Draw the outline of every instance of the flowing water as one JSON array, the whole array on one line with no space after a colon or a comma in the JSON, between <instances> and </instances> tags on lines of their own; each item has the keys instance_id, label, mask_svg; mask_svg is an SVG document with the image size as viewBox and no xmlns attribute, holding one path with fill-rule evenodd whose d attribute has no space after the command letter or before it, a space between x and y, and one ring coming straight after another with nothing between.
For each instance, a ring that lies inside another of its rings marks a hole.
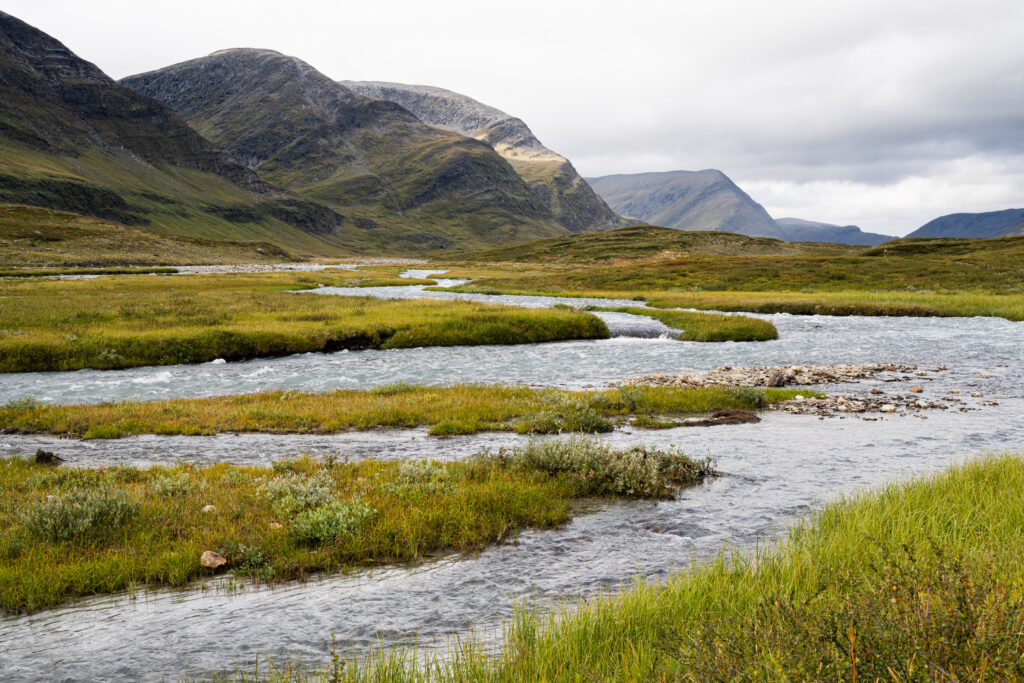
<instances>
[{"instance_id":1,"label":"flowing water","mask_svg":"<svg viewBox=\"0 0 1024 683\"><path fill-rule=\"evenodd\" d=\"M492 634L517 601L549 602L616 588L638 576L657 578L711 556L728 544L746 547L771 536L799 515L842 492L944 467L985 451L1021 450L1024 443L1024 324L993 319L775 317L781 339L762 343L699 344L664 338L619 337L607 340L507 347L461 347L305 355L240 363L104 372L47 373L0 376L0 397L70 402L210 395L284 388L319 390L393 383L498 382L570 387L599 386L628 375L706 370L722 365L805 363L917 363L929 376L912 378L930 399L957 388L968 410L928 411L925 417L891 416L876 422L767 413L759 424L646 432L623 428L606 437L614 444L677 445L690 454L715 456L723 476L662 502L587 502L563 529L522 533L516 541L467 556L446 556L416 567L393 567L327 577L281 587L231 589L221 580L187 591L163 590L92 598L33 615L0 618L0 679L17 680L151 679L235 668L262 655L326 662L333 632L342 651L370 647L379 641L443 646L446 636L475 628ZM514 434L483 434L436 440L419 429L322 436L224 435L213 437L150 437L84 442L43 437L0 436L0 454L32 453L37 446L56 451L71 464L202 462L266 463L303 452L389 458L463 458L482 448L522 443ZM829 391L864 391L875 383L830 386ZM907 384L887 384L891 393Z\"/></svg>"}]
</instances>

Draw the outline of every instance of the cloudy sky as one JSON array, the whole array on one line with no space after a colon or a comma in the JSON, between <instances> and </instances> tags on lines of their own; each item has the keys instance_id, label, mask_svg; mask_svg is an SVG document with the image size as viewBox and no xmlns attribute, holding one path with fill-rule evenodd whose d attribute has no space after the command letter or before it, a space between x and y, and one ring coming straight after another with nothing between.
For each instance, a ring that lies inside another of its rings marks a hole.
<instances>
[{"instance_id":1,"label":"cloudy sky","mask_svg":"<svg viewBox=\"0 0 1024 683\"><path fill-rule=\"evenodd\" d=\"M524 119L547 146L569 157L584 175L719 167L773 214L856 225L871 231L903 235L942 213L1024 207L1024 3L1019 0L742 0L522 1L502 3L454 0L291 2L188 0L164 3L112 0L6 0L3 9L49 33L117 79L230 47L262 47L298 56L333 78L431 84L462 92Z\"/></svg>"}]
</instances>

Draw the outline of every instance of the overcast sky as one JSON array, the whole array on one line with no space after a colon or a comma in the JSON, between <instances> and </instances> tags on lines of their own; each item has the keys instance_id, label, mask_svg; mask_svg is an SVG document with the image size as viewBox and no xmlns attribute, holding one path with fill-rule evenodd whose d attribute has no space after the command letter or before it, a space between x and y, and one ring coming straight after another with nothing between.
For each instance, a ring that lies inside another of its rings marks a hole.
<instances>
[{"instance_id":1,"label":"overcast sky","mask_svg":"<svg viewBox=\"0 0 1024 683\"><path fill-rule=\"evenodd\" d=\"M903 235L939 214L1024 207L1024 3L1020 0L788 0L562 1L361 0L357 2L177 0L169 4L114 0L5 0L3 9L57 38L116 79L231 47L269 48L300 57L334 79L379 80L435 85L458 91L524 119L545 145L570 158L583 175L709 168L722 169L776 217L791 216L859 226L869 231Z\"/></svg>"}]
</instances>

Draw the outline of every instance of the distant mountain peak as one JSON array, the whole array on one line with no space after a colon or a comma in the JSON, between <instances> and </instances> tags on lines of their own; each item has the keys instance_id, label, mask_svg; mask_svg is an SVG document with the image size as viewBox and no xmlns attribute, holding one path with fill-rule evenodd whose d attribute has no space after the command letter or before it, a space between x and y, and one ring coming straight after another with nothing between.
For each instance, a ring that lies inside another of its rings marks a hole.
<instances>
[{"instance_id":1,"label":"distant mountain peak","mask_svg":"<svg viewBox=\"0 0 1024 683\"><path fill-rule=\"evenodd\" d=\"M704 169L697 171L676 171L613 175L589 179L595 190L620 214L657 225L683 230L707 230L731 232L752 236L785 239L783 232L763 207L743 191L722 171L715 169Z\"/></svg>"},{"instance_id":2,"label":"distant mountain peak","mask_svg":"<svg viewBox=\"0 0 1024 683\"><path fill-rule=\"evenodd\" d=\"M938 217L906 236L913 237L989 238L1020 235L1021 225L1024 221L1024 209L1006 209L995 211L976 213L956 213Z\"/></svg>"}]
</instances>

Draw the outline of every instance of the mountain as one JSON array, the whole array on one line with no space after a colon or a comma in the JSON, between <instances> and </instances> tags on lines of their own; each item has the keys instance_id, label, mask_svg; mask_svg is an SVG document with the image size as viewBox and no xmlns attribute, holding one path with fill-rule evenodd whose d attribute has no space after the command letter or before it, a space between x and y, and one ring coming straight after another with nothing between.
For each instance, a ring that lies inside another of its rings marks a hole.
<instances>
[{"instance_id":1,"label":"mountain","mask_svg":"<svg viewBox=\"0 0 1024 683\"><path fill-rule=\"evenodd\" d=\"M486 143L426 124L397 103L364 96L328 78L301 60L268 50L232 49L121 80L123 84L169 105L202 135L240 159L262 179L352 217L357 231L349 233L353 240L379 248L418 250L429 248L487 246L569 233L512 167Z\"/></svg>"},{"instance_id":2,"label":"mountain","mask_svg":"<svg viewBox=\"0 0 1024 683\"><path fill-rule=\"evenodd\" d=\"M895 239L897 237L873 233L864 232L859 227L851 225L845 226L839 226L821 222L809 221L797 218L780 218L775 220L785 235L785 240L797 242L823 242L856 245L876 246Z\"/></svg>"},{"instance_id":3,"label":"mountain","mask_svg":"<svg viewBox=\"0 0 1024 683\"><path fill-rule=\"evenodd\" d=\"M58 41L14 17L0 11L0 202L71 211L159 232L218 239L271 242L297 252L333 253L339 250L328 238L341 219L333 211L277 190L201 136L166 105L116 83L94 65L79 58Z\"/></svg>"},{"instance_id":4,"label":"mountain","mask_svg":"<svg viewBox=\"0 0 1024 683\"><path fill-rule=\"evenodd\" d=\"M523 121L469 97L437 87L381 82L342 81L343 85L360 94L397 103L411 112L426 124L461 134L487 143L509 162L535 193L550 209L556 219L573 233L610 229L623 224L618 217L577 172L569 160L542 145Z\"/></svg>"},{"instance_id":5,"label":"mountain","mask_svg":"<svg viewBox=\"0 0 1024 683\"><path fill-rule=\"evenodd\" d=\"M618 214L653 224L683 230L703 230L733 232L745 235L786 239L783 231L765 210L723 173L717 170L703 170L613 175L587 179L595 190Z\"/></svg>"},{"instance_id":6,"label":"mountain","mask_svg":"<svg viewBox=\"0 0 1024 683\"><path fill-rule=\"evenodd\" d=\"M985 238L1024 235L1024 209L1009 209L1005 210L980 213L959 213L946 215L932 220L908 235L906 237L942 237L965 238Z\"/></svg>"}]
</instances>

